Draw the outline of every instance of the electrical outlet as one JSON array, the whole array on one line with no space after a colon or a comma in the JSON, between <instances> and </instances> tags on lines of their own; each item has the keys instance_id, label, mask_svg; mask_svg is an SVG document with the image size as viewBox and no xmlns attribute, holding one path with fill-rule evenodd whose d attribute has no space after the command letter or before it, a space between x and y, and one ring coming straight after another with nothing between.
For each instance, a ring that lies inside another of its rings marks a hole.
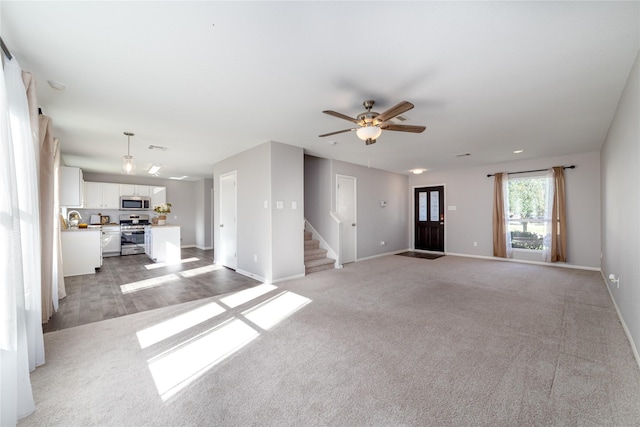
<instances>
[{"instance_id":1,"label":"electrical outlet","mask_svg":"<svg viewBox=\"0 0 640 427\"><path fill-rule=\"evenodd\" d=\"M380 245L386 245L386 243L383 239L381 242L380 240Z\"/></svg>"},{"instance_id":2,"label":"electrical outlet","mask_svg":"<svg viewBox=\"0 0 640 427\"><path fill-rule=\"evenodd\" d=\"M257 254L254 254L254 262L258 262L258 258Z\"/></svg>"},{"instance_id":3,"label":"electrical outlet","mask_svg":"<svg viewBox=\"0 0 640 427\"><path fill-rule=\"evenodd\" d=\"M477 247L478 245L478 243L474 241L473 244L474 247Z\"/></svg>"}]
</instances>

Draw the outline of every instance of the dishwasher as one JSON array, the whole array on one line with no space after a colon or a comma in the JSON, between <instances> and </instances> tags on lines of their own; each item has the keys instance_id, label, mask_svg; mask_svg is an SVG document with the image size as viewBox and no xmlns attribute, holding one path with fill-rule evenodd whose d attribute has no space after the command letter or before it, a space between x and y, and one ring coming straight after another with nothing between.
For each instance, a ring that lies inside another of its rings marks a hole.
<instances>
[{"instance_id":1,"label":"dishwasher","mask_svg":"<svg viewBox=\"0 0 640 427\"><path fill-rule=\"evenodd\" d=\"M102 225L102 251L103 257L116 256L120 256L121 246L121 230L119 225Z\"/></svg>"}]
</instances>

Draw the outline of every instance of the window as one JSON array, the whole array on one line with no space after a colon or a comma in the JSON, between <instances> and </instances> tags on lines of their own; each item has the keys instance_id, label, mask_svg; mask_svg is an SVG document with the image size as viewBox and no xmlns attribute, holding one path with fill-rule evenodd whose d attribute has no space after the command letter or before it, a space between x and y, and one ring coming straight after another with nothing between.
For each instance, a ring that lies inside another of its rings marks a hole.
<instances>
[{"instance_id":1,"label":"window","mask_svg":"<svg viewBox=\"0 0 640 427\"><path fill-rule=\"evenodd\" d=\"M508 185L508 226L508 231L511 237L511 248L542 251L544 246L544 236L548 234L548 229L551 206L548 200L551 195L550 185L552 181L546 176L534 176L536 177L508 178Z\"/></svg>"}]
</instances>

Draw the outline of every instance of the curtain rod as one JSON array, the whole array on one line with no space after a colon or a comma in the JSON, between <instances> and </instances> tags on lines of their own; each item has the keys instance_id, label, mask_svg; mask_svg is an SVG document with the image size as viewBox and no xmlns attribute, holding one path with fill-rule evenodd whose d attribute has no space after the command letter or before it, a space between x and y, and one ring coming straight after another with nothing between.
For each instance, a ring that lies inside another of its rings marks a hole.
<instances>
[{"instance_id":1,"label":"curtain rod","mask_svg":"<svg viewBox=\"0 0 640 427\"><path fill-rule=\"evenodd\" d=\"M515 174L529 173L536 172L540 172L549 170L547 169L539 169L537 170L520 171L516 172L508 172L508 175ZM570 165L572 166L563 166L563 169L574 169L577 167L574 165ZM487 177L491 177L496 175L495 173L493 174L487 174Z\"/></svg>"},{"instance_id":2,"label":"curtain rod","mask_svg":"<svg viewBox=\"0 0 640 427\"><path fill-rule=\"evenodd\" d=\"M5 54L10 61L12 59L12 55L8 48L5 44L1 37L0 38L0 43L2 50Z\"/></svg>"}]
</instances>

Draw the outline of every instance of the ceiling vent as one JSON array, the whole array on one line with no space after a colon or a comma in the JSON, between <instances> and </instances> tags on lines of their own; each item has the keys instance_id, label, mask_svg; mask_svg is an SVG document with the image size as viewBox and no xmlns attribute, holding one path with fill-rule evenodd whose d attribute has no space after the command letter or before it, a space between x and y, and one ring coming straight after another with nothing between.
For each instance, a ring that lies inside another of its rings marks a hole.
<instances>
[{"instance_id":1,"label":"ceiling vent","mask_svg":"<svg viewBox=\"0 0 640 427\"><path fill-rule=\"evenodd\" d=\"M153 145L149 145L148 149L151 150L156 150L165 151L169 148L160 146Z\"/></svg>"},{"instance_id":2,"label":"ceiling vent","mask_svg":"<svg viewBox=\"0 0 640 427\"><path fill-rule=\"evenodd\" d=\"M464 157L471 156L471 153L467 153L469 152L465 153L456 154L456 157Z\"/></svg>"}]
</instances>

